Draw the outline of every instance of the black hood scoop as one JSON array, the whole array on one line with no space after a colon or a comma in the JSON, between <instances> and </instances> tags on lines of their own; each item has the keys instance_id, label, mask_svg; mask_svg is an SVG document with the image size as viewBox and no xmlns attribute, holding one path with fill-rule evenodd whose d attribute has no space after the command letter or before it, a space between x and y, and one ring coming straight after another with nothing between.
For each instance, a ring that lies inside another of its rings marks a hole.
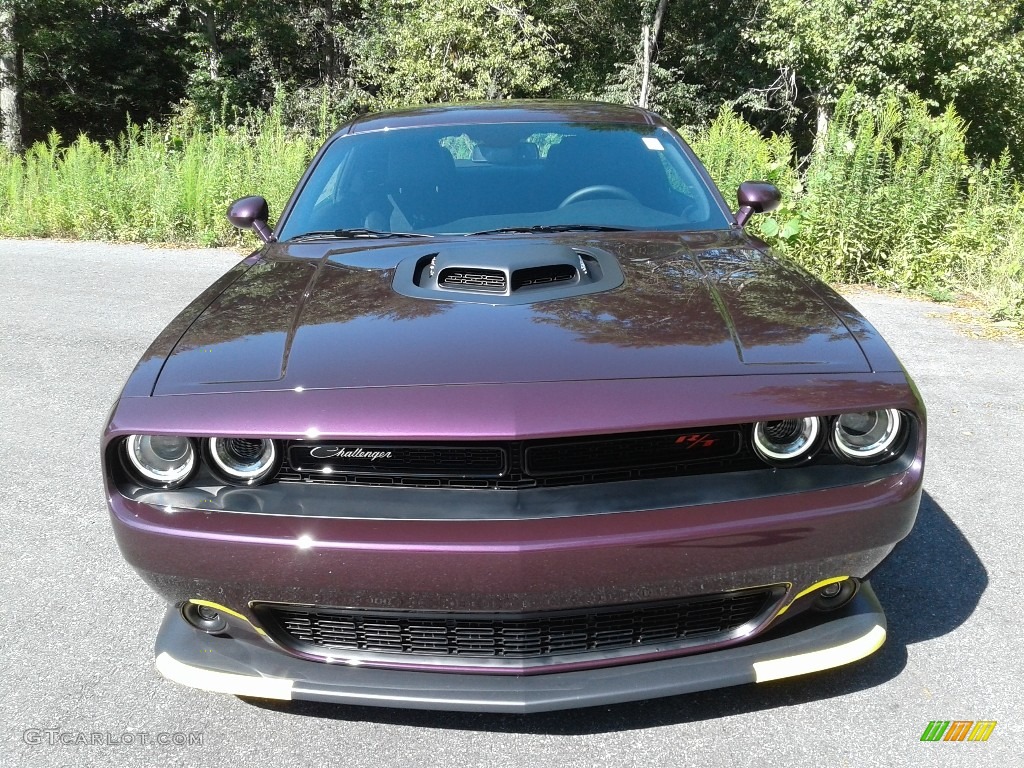
<instances>
[{"instance_id":1,"label":"black hood scoop","mask_svg":"<svg viewBox=\"0 0 1024 768\"><path fill-rule=\"evenodd\" d=\"M623 283L623 274L616 260L611 254L596 248L574 248L548 243L517 243L480 243L453 245L441 251L407 259L397 265L393 286L395 291L406 296L444 301L496 304L523 304L612 290Z\"/></svg>"}]
</instances>

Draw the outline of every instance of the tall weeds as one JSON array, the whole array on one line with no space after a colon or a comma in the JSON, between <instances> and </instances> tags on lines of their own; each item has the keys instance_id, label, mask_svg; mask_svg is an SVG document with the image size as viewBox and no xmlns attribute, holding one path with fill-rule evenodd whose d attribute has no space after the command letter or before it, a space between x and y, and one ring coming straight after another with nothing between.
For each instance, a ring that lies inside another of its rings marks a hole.
<instances>
[{"instance_id":1,"label":"tall weeds","mask_svg":"<svg viewBox=\"0 0 1024 768\"><path fill-rule=\"evenodd\" d=\"M972 164L965 153L965 126L952 110L934 116L921 100L883 101L866 110L851 92L840 101L822 147L799 167L788 136L764 137L729 110L723 110L708 129L687 137L729 200L744 179L768 179L783 189L783 206L774 214L754 218L749 226L777 249L829 281L869 283L941 294L969 289L985 297L997 319L1024 322L1024 191L1011 176L1007 159L983 167ZM198 131L185 116L166 126L129 127L118 140L101 146L83 135L67 146L55 133L19 158L0 154L0 236L59 237L216 245L240 243L243 236L229 226L223 215L230 200L251 193L267 196L273 214L280 211L320 140L285 127L279 110L253 117L242 127Z\"/></svg>"},{"instance_id":2,"label":"tall weeds","mask_svg":"<svg viewBox=\"0 0 1024 768\"><path fill-rule=\"evenodd\" d=\"M840 101L822 148L809 158L799 180L787 188L792 193L777 213L751 223L775 249L827 280L926 291L937 297L969 289L986 299L997 319L1024 319L1024 189L1010 177L1008 157L984 167L970 164L965 148L966 125L951 109L933 117L924 103L916 99L882 101L870 109L854 110L855 94L849 93ZM757 160L748 166L750 173L788 184L791 177L778 174L775 162L765 163L769 147L784 148L777 136L763 141L760 151L754 147L739 118L724 113L695 146L714 137L713 144L731 146ZM735 189L737 160L718 161L730 151L713 145L709 171L725 190Z\"/></svg>"},{"instance_id":3,"label":"tall weeds","mask_svg":"<svg viewBox=\"0 0 1024 768\"><path fill-rule=\"evenodd\" d=\"M290 135L276 112L254 118L241 128L218 128L209 132L193 131L179 121L167 127L131 126L115 141L102 146L83 135L66 147L59 136L52 133L47 142L34 145L22 159L0 154L0 235L185 243L213 245L237 242L239 236L223 216L230 201L243 195L259 193L267 197L273 211L280 212L315 148L314 140L302 135Z\"/></svg>"},{"instance_id":4,"label":"tall weeds","mask_svg":"<svg viewBox=\"0 0 1024 768\"><path fill-rule=\"evenodd\" d=\"M686 135L686 139L730 202L734 202L733 196L741 181L753 179L770 181L783 190L785 198L800 190L797 173L793 165L793 146L788 136L774 135L765 139L752 127L728 109L723 108L714 122L704 131Z\"/></svg>"}]
</instances>

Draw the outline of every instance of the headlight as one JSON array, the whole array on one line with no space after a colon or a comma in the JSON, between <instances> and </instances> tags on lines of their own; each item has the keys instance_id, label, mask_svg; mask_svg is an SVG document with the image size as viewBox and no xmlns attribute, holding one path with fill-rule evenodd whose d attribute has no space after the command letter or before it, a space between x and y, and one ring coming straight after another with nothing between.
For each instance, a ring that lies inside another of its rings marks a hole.
<instances>
[{"instance_id":1,"label":"headlight","mask_svg":"<svg viewBox=\"0 0 1024 768\"><path fill-rule=\"evenodd\" d=\"M904 418L899 410L892 409L886 410L841 414L835 418L832 433L833 446L839 456L852 462L873 462L888 458L902 435Z\"/></svg>"},{"instance_id":2,"label":"headlight","mask_svg":"<svg viewBox=\"0 0 1024 768\"><path fill-rule=\"evenodd\" d=\"M210 438L208 442L208 457L214 468L229 481L240 484L256 484L265 478L273 471L277 458L277 452L274 442L269 439L237 438Z\"/></svg>"},{"instance_id":3,"label":"headlight","mask_svg":"<svg viewBox=\"0 0 1024 768\"><path fill-rule=\"evenodd\" d=\"M770 464L783 465L798 463L809 458L818 447L821 426L819 417L807 417L800 419L793 419L757 422L754 426L753 435L753 445L759 456Z\"/></svg>"},{"instance_id":4,"label":"headlight","mask_svg":"<svg viewBox=\"0 0 1024 768\"><path fill-rule=\"evenodd\" d=\"M165 487L180 485L191 475L196 466L196 451L191 439L186 437L163 435L130 435L125 442L125 452L132 467L141 480L147 484Z\"/></svg>"}]
</instances>

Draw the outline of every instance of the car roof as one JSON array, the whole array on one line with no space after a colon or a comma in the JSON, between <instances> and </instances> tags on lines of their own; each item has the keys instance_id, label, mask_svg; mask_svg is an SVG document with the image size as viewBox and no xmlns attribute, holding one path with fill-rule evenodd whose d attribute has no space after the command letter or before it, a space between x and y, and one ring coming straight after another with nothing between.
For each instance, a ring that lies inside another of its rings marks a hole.
<instances>
[{"instance_id":1,"label":"car roof","mask_svg":"<svg viewBox=\"0 0 1024 768\"><path fill-rule=\"evenodd\" d=\"M386 129L476 123L561 122L611 123L647 125L662 125L663 121L657 116L645 110L618 104L589 101L521 100L503 100L441 105L431 105L360 116L340 128L335 135L361 133Z\"/></svg>"}]
</instances>

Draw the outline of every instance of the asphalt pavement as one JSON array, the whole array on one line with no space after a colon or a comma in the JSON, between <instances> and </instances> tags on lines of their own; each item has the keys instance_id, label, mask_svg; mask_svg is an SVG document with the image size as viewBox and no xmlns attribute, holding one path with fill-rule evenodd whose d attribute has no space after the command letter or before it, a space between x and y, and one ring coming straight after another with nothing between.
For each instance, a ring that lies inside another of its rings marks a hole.
<instances>
[{"instance_id":1,"label":"asphalt pavement","mask_svg":"<svg viewBox=\"0 0 1024 768\"><path fill-rule=\"evenodd\" d=\"M161 679L153 665L152 645L164 606L123 561L112 538L99 479L98 440L106 415L127 375L152 338L193 297L240 258L226 250L151 249L139 246L0 240L0 453L5 467L0 489L0 766L198 766L249 763L272 766L660 766L1018 766L1024 754L1024 461L1020 458L1024 416L1024 343L1010 339L972 339L942 305L862 291L847 294L887 338L919 386L929 410L930 430L924 502L916 528L872 579L889 621L889 639L879 652L856 665L803 678L625 705L529 716L423 712L296 703L265 704L189 689ZM998 723L987 742L920 742L921 734L932 720L990 720Z\"/></svg>"}]
</instances>

